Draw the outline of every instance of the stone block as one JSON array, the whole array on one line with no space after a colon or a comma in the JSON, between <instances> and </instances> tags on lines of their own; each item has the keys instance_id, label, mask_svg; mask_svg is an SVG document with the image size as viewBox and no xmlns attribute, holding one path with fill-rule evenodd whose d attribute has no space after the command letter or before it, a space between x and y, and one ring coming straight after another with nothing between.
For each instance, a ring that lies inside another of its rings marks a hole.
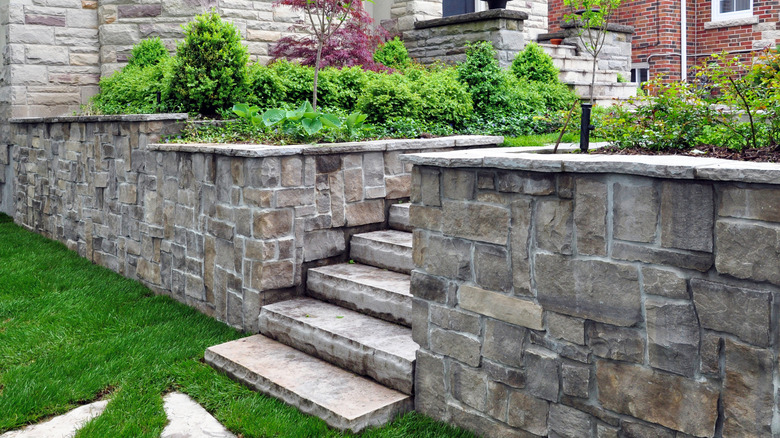
<instances>
[{"instance_id":1,"label":"stone block","mask_svg":"<svg viewBox=\"0 0 780 438\"><path fill-rule=\"evenodd\" d=\"M345 207L345 217L347 226L354 226L378 223L383 223L385 219L384 199L374 199L376 200L371 200L347 204Z\"/></svg>"},{"instance_id":2,"label":"stone block","mask_svg":"<svg viewBox=\"0 0 780 438\"><path fill-rule=\"evenodd\" d=\"M363 154L363 163L362 168L365 185L371 187L384 186L384 158L382 152L371 152Z\"/></svg>"},{"instance_id":3,"label":"stone block","mask_svg":"<svg viewBox=\"0 0 780 438\"><path fill-rule=\"evenodd\" d=\"M444 201L443 206L443 215L442 232L447 235L478 241L506 246L509 234L510 217L508 208L493 205L477 203L467 203L451 201Z\"/></svg>"},{"instance_id":4,"label":"stone block","mask_svg":"<svg viewBox=\"0 0 780 438\"><path fill-rule=\"evenodd\" d=\"M675 299L689 299L686 279L672 271L647 267L642 267L642 273L644 290L646 294L662 296Z\"/></svg>"},{"instance_id":5,"label":"stone block","mask_svg":"<svg viewBox=\"0 0 780 438\"><path fill-rule=\"evenodd\" d=\"M132 184L122 184L118 186L119 192L119 202L130 204L135 204L137 201L137 187Z\"/></svg>"},{"instance_id":6,"label":"stone block","mask_svg":"<svg viewBox=\"0 0 780 438\"><path fill-rule=\"evenodd\" d=\"M386 190L385 199L395 199L406 198L410 196L411 186L411 175L407 174L385 178L385 185Z\"/></svg>"},{"instance_id":7,"label":"stone block","mask_svg":"<svg viewBox=\"0 0 780 438\"><path fill-rule=\"evenodd\" d=\"M661 207L661 243L663 247L708 252L713 252L713 221L714 201L712 184L706 183L674 182L666 181L662 184Z\"/></svg>"},{"instance_id":8,"label":"stone block","mask_svg":"<svg viewBox=\"0 0 780 438\"><path fill-rule=\"evenodd\" d=\"M590 323L587 330L588 346L594 355L609 359L639 363L644 363L645 342L645 338L642 333L635 329L614 326L605 324L594 323Z\"/></svg>"},{"instance_id":9,"label":"stone block","mask_svg":"<svg viewBox=\"0 0 780 438\"><path fill-rule=\"evenodd\" d=\"M478 367L480 363L480 352L481 346L479 340L466 335L451 331L432 328L430 332L430 347L432 352L453 358L463 363L474 367Z\"/></svg>"},{"instance_id":10,"label":"stone block","mask_svg":"<svg viewBox=\"0 0 780 438\"><path fill-rule=\"evenodd\" d=\"M343 175L339 173L336 173L328 175L328 185L330 189L330 195L331 203L330 207L331 217L331 227L340 227L344 225L346 221L345 216L345 211L344 184Z\"/></svg>"},{"instance_id":11,"label":"stone block","mask_svg":"<svg viewBox=\"0 0 780 438\"><path fill-rule=\"evenodd\" d=\"M558 403L554 403L550 405L549 420L549 428L550 432L555 434L554 436L564 438L578 438L592 436L595 419L588 414L573 408Z\"/></svg>"},{"instance_id":12,"label":"stone block","mask_svg":"<svg viewBox=\"0 0 780 438\"><path fill-rule=\"evenodd\" d=\"M415 297L424 300L444 304L450 301L449 297L455 293L456 284L445 278L430 275L415 269L411 274L411 286L410 291Z\"/></svg>"},{"instance_id":13,"label":"stone block","mask_svg":"<svg viewBox=\"0 0 780 438\"><path fill-rule=\"evenodd\" d=\"M485 412L487 415L501 422L506 423L507 421L507 411L510 391L508 387L500 383L488 380L487 398Z\"/></svg>"},{"instance_id":14,"label":"stone block","mask_svg":"<svg viewBox=\"0 0 780 438\"><path fill-rule=\"evenodd\" d=\"M348 169L343 172L344 178L344 194L346 202L354 202L361 201L363 198L364 187L363 178L363 170L359 168L357 169Z\"/></svg>"},{"instance_id":15,"label":"stone block","mask_svg":"<svg viewBox=\"0 0 780 438\"><path fill-rule=\"evenodd\" d=\"M552 336L559 339L563 339L569 342L580 345L585 345L585 327L584 320L579 318L574 318L552 312L547 312L547 332Z\"/></svg>"},{"instance_id":16,"label":"stone block","mask_svg":"<svg viewBox=\"0 0 780 438\"><path fill-rule=\"evenodd\" d=\"M484 412L486 408L487 400L487 383L485 375L477 369L472 368L453 362L450 367L448 381L449 379L452 396L456 399L473 408L479 411Z\"/></svg>"},{"instance_id":17,"label":"stone block","mask_svg":"<svg viewBox=\"0 0 780 438\"><path fill-rule=\"evenodd\" d=\"M701 373L720 376L721 370L720 360L724 342L721 336L707 330L701 330L701 337L700 353L701 361Z\"/></svg>"},{"instance_id":18,"label":"stone block","mask_svg":"<svg viewBox=\"0 0 780 438\"><path fill-rule=\"evenodd\" d=\"M509 255L504 247L500 246L485 245L475 244L474 261L474 271L476 284L481 287L490 290L505 292L509 292L512 287L512 274L510 263Z\"/></svg>"},{"instance_id":19,"label":"stone block","mask_svg":"<svg viewBox=\"0 0 780 438\"><path fill-rule=\"evenodd\" d=\"M435 235L415 230L414 234L413 255L415 265L429 274L457 280L471 281L471 245L468 241Z\"/></svg>"},{"instance_id":20,"label":"stone block","mask_svg":"<svg viewBox=\"0 0 780 438\"><path fill-rule=\"evenodd\" d=\"M480 317L477 315L446 307L444 306L430 305L430 319L428 320L428 312L426 307L426 318L424 326L427 327L428 321L434 324L445 329L466 333L479 336L481 332L480 321ZM450 288L456 288L453 283Z\"/></svg>"},{"instance_id":21,"label":"stone block","mask_svg":"<svg viewBox=\"0 0 780 438\"><path fill-rule=\"evenodd\" d=\"M652 370L641 366L599 360L596 364L596 377L599 401L604 408L691 435L712 437L715 432L715 426L718 415L718 404L719 392L716 386L707 380L693 380Z\"/></svg>"},{"instance_id":22,"label":"stone block","mask_svg":"<svg viewBox=\"0 0 780 438\"><path fill-rule=\"evenodd\" d=\"M768 346L770 342L771 326L771 295L767 292L699 279L691 279L691 285L693 300L701 327L732 334L744 341L757 346Z\"/></svg>"},{"instance_id":23,"label":"stone block","mask_svg":"<svg viewBox=\"0 0 780 438\"><path fill-rule=\"evenodd\" d=\"M215 236L227 240L232 240L235 232L232 224L225 222L213 219L209 219L208 222L209 228L209 232Z\"/></svg>"},{"instance_id":24,"label":"stone block","mask_svg":"<svg viewBox=\"0 0 780 438\"><path fill-rule=\"evenodd\" d=\"M531 225L532 209L531 198L520 198L511 203L511 223L510 242L514 293L518 295L532 295L531 288L531 268L529 254L529 241Z\"/></svg>"},{"instance_id":25,"label":"stone block","mask_svg":"<svg viewBox=\"0 0 780 438\"><path fill-rule=\"evenodd\" d=\"M548 416L550 404L549 402L530 395L522 391L512 391L509 397L509 405L507 418L507 422L510 426L519 428L528 432L541 436L547 435L548 427Z\"/></svg>"},{"instance_id":26,"label":"stone block","mask_svg":"<svg viewBox=\"0 0 780 438\"><path fill-rule=\"evenodd\" d=\"M305 233L303 246L304 254L304 262L328 258L344 254L346 249L345 237L343 231L336 229L322 230L312 231Z\"/></svg>"},{"instance_id":27,"label":"stone block","mask_svg":"<svg viewBox=\"0 0 780 438\"><path fill-rule=\"evenodd\" d=\"M559 385L559 356L553 352L544 348L535 345L531 345L525 350L524 359L526 374L526 390L529 394L542 399L554 402L558 401Z\"/></svg>"},{"instance_id":28,"label":"stone block","mask_svg":"<svg viewBox=\"0 0 780 438\"><path fill-rule=\"evenodd\" d=\"M24 21L26 25L40 25L44 26L65 27L66 25L66 18L64 14L56 14L30 13L26 13L24 17Z\"/></svg>"},{"instance_id":29,"label":"stone block","mask_svg":"<svg viewBox=\"0 0 780 438\"><path fill-rule=\"evenodd\" d=\"M718 213L721 216L749 219L771 222L780 222L780 211L777 207L780 203L780 189L749 189L738 187L726 187L721 192Z\"/></svg>"},{"instance_id":30,"label":"stone block","mask_svg":"<svg viewBox=\"0 0 780 438\"><path fill-rule=\"evenodd\" d=\"M724 347L725 357L725 378L723 382L723 411L724 417L723 436L772 436L772 423L774 404L773 365L773 353L769 350L755 348L726 339Z\"/></svg>"},{"instance_id":31,"label":"stone block","mask_svg":"<svg viewBox=\"0 0 780 438\"><path fill-rule=\"evenodd\" d=\"M553 176L544 175L533 173L509 172L497 172L496 176L497 188L500 192L517 193L542 196L551 194L555 192L555 180Z\"/></svg>"},{"instance_id":32,"label":"stone block","mask_svg":"<svg viewBox=\"0 0 780 438\"><path fill-rule=\"evenodd\" d=\"M563 362L561 366L561 380L563 393L567 395L575 397L588 398L589 394L590 376L590 368L586 366Z\"/></svg>"},{"instance_id":33,"label":"stone block","mask_svg":"<svg viewBox=\"0 0 780 438\"><path fill-rule=\"evenodd\" d=\"M470 200L474 198L476 183L476 172L470 171L455 169L444 169L441 174L442 186L442 197L455 200Z\"/></svg>"},{"instance_id":34,"label":"stone block","mask_svg":"<svg viewBox=\"0 0 780 438\"><path fill-rule=\"evenodd\" d=\"M428 337L428 333L429 321L433 322L429 311L430 306L428 302L423 300L414 298L412 301L412 339L422 348L429 348Z\"/></svg>"},{"instance_id":35,"label":"stone block","mask_svg":"<svg viewBox=\"0 0 780 438\"><path fill-rule=\"evenodd\" d=\"M290 188L288 189L283 189L275 191L276 199L276 203L275 205L277 208L305 206L315 204L315 190L312 188Z\"/></svg>"},{"instance_id":36,"label":"stone block","mask_svg":"<svg viewBox=\"0 0 780 438\"><path fill-rule=\"evenodd\" d=\"M57 46L30 45L25 48L25 55L27 64L50 65L68 65L69 61L68 52Z\"/></svg>"},{"instance_id":37,"label":"stone block","mask_svg":"<svg viewBox=\"0 0 780 438\"><path fill-rule=\"evenodd\" d=\"M780 270L777 262L780 258L780 225L753 223L730 220L718 220L715 227L715 236L717 244L715 259L716 268L719 273L731 275L738 278L760 281L768 281L776 285L780 285Z\"/></svg>"},{"instance_id":38,"label":"stone block","mask_svg":"<svg viewBox=\"0 0 780 438\"><path fill-rule=\"evenodd\" d=\"M591 260L572 260L559 255L537 254L534 267L537 286L537 299L545 309L572 316L623 326L631 326L642 320L640 292L637 268L630 265Z\"/></svg>"},{"instance_id":39,"label":"stone block","mask_svg":"<svg viewBox=\"0 0 780 438\"><path fill-rule=\"evenodd\" d=\"M144 5L118 5L117 10L119 19L126 18L141 18L156 17L160 15L162 11L162 4L148 4Z\"/></svg>"},{"instance_id":40,"label":"stone block","mask_svg":"<svg viewBox=\"0 0 780 438\"><path fill-rule=\"evenodd\" d=\"M525 328L516 326L491 319L487 319L485 323L485 330L483 350L482 353L485 358L510 366L521 368L524 363L522 359L523 348L527 331Z\"/></svg>"},{"instance_id":41,"label":"stone block","mask_svg":"<svg viewBox=\"0 0 780 438\"><path fill-rule=\"evenodd\" d=\"M255 212L253 219L253 233L254 237L264 239L269 239L287 236L293 232L293 209L283 209L281 210L272 210L261 212Z\"/></svg>"},{"instance_id":42,"label":"stone block","mask_svg":"<svg viewBox=\"0 0 780 438\"><path fill-rule=\"evenodd\" d=\"M631 261L639 261L652 264L656 264L695 270L703 272L708 271L713 264L715 258L712 253L695 252L645 246L623 242L615 241L612 246L612 256L614 259Z\"/></svg>"},{"instance_id":43,"label":"stone block","mask_svg":"<svg viewBox=\"0 0 780 438\"><path fill-rule=\"evenodd\" d=\"M631 438L676 438L683 438L681 434L677 434L673 431L659 426L646 424L635 421L625 420L621 424L621 428L623 433L622 437Z\"/></svg>"},{"instance_id":44,"label":"stone block","mask_svg":"<svg viewBox=\"0 0 780 438\"><path fill-rule=\"evenodd\" d=\"M136 270L136 274L139 278L155 285L161 285L161 274L160 265L156 263L150 262L143 258L139 258L137 263Z\"/></svg>"},{"instance_id":45,"label":"stone block","mask_svg":"<svg viewBox=\"0 0 780 438\"><path fill-rule=\"evenodd\" d=\"M531 301L512 297L498 293L467 285L462 285L458 292L458 303L462 309L467 310L512 324L537 330L543 330L543 308Z\"/></svg>"},{"instance_id":46,"label":"stone block","mask_svg":"<svg viewBox=\"0 0 780 438\"><path fill-rule=\"evenodd\" d=\"M613 219L614 223L613 237L617 239L639 242L651 242L655 240L659 207L659 197L657 188L653 185L632 185L618 183L614 184L614 215Z\"/></svg>"},{"instance_id":47,"label":"stone block","mask_svg":"<svg viewBox=\"0 0 780 438\"><path fill-rule=\"evenodd\" d=\"M293 262L287 260L272 262L256 262L252 263L252 278L251 287L260 291L284 288L294 286L294 281L295 267Z\"/></svg>"},{"instance_id":48,"label":"stone block","mask_svg":"<svg viewBox=\"0 0 780 438\"><path fill-rule=\"evenodd\" d=\"M576 192L574 196L574 222L577 233L577 250L578 254L597 255L606 255L606 225L607 203L607 185L602 182L579 177L576 181ZM559 193L561 192L559 182Z\"/></svg>"},{"instance_id":49,"label":"stone block","mask_svg":"<svg viewBox=\"0 0 780 438\"><path fill-rule=\"evenodd\" d=\"M555 253L562 254L572 254L573 214L573 202L570 200L546 199L537 201L535 216L536 244L541 249Z\"/></svg>"},{"instance_id":50,"label":"stone block","mask_svg":"<svg viewBox=\"0 0 780 438\"><path fill-rule=\"evenodd\" d=\"M415 410L431 417L441 419L446 417L446 408L447 404L445 400L447 393L445 385L444 357L436 356L425 350L418 350L415 366L415 386L414 390L415 394Z\"/></svg>"},{"instance_id":51,"label":"stone block","mask_svg":"<svg viewBox=\"0 0 780 438\"><path fill-rule=\"evenodd\" d=\"M698 321L692 304L688 303L683 304L656 299L649 298L644 301L647 318L646 324L649 359L649 364L654 367L693 378L697 368L700 337Z\"/></svg>"},{"instance_id":52,"label":"stone block","mask_svg":"<svg viewBox=\"0 0 780 438\"><path fill-rule=\"evenodd\" d=\"M420 189L419 198L422 204L426 206L433 206L437 207L441 206L441 198L440 175L438 170L427 168L420 168L419 173L420 182L419 191ZM416 189L413 183L413 191Z\"/></svg>"},{"instance_id":53,"label":"stone block","mask_svg":"<svg viewBox=\"0 0 780 438\"><path fill-rule=\"evenodd\" d=\"M414 204L409 207L409 223L411 227L434 231L441 231L442 217L442 209L435 207L427 207L415 204Z\"/></svg>"},{"instance_id":54,"label":"stone block","mask_svg":"<svg viewBox=\"0 0 780 438\"><path fill-rule=\"evenodd\" d=\"M249 159L245 160L245 169L244 173L247 177L247 184L252 187L258 188L273 188L279 186L281 177L281 162L279 158L274 157L269 158L255 159Z\"/></svg>"}]
</instances>

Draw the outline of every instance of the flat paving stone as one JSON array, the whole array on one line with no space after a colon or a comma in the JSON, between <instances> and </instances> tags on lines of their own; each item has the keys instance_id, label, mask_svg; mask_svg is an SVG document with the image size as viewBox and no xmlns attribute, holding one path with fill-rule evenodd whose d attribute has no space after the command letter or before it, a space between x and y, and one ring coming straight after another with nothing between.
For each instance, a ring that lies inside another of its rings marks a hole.
<instances>
[{"instance_id":1,"label":"flat paving stone","mask_svg":"<svg viewBox=\"0 0 780 438\"><path fill-rule=\"evenodd\" d=\"M382 319L411 327L412 296L410 292L410 276L405 274L361 264L346 264L346 263L308 269L307 274L307 293L317 298Z\"/></svg>"},{"instance_id":2,"label":"flat paving stone","mask_svg":"<svg viewBox=\"0 0 780 438\"><path fill-rule=\"evenodd\" d=\"M294 406L306 413L320 417L331 427L358 432L370 426L382 425L413 408L413 401L411 397L349 372L261 335L256 335L207 348L204 356L207 363L250 387Z\"/></svg>"},{"instance_id":3,"label":"flat paving stone","mask_svg":"<svg viewBox=\"0 0 780 438\"><path fill-rule=\"evenodd\" d=\"M414 363L419 346L412 340L411 329L317 300L308 298L300 298L264 306L259 316L259 326L261 333L311 355L358 374L368 376L384 385L408 394L412 393Z\"/></svg>"},{"instance_id":4,"label":"flat paving stone","mask_svg":"<svg viewBox=\"0 0 780 438\"><path fill-rule=\"evenodd\" d=\"M80 428L84 426L87 422L100 415L104 411L109 400L103 400L81 406L62 415L53 418L45 422L28 426L22 429L7 432L1 435L0 438L68 438L73 437Z\"/></svg>"},{"instance_id":5,"label":"flat paving stone","mask_svg":"<svg viewBox=\"0 0 780 438\"><path fill-rule=\"evenodd\" d=\"M161 438L235 438L236 436L230 432L199 404L187 395L179 392L174 392L164 396L164 408L169 422L161 434Z\"/></svg>"},{"instance_id":6,"label":"flat paving stone","mask_svg":"<svg viewBox=\"0 0 780 438\"><path fill-rule=\"evenodd\" d=\"M413 238L412 233L394 230L385 230L358 234L352 236L350 247L350 257L361 263L402 273L409 274L414 267L412 257L412 244Z\"/></svg>"}]
</instances>

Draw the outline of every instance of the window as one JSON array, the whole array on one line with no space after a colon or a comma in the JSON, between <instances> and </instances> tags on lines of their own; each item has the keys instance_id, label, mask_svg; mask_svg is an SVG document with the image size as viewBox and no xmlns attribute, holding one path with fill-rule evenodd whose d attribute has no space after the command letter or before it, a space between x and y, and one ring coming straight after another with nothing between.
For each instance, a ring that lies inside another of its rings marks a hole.
<instances>
[{"instance_id":1,"label":"window","mask_svg":"<svg viewBox=\"0 0 780 438\"><path fill-rule=\"evenodd\" d=\"M443 0L442 4L443 8L443 17L487 10L486 2L481 0Z\"/></svg>"},{"instance_id":2,"label":"window","mask_svg":"<svg viewBox=\"0 0 780 438\"><path fill-rule=\"evenodd\" d=\"M636 67L631 69L631 82L640 85L645 82L649 81L649 67L643 67L639 66L641 67Z\"/></svg>"},{"instance_id":3,"label":"window","mask_svg":"<svg viewBox=\"0 0 780 438\"><path fill-rule=\"evenodd\" d=\"M717 21L728 20L737 18L752 17L752 0L712 0L712 21Z\"/></svg>"}]
</instances>

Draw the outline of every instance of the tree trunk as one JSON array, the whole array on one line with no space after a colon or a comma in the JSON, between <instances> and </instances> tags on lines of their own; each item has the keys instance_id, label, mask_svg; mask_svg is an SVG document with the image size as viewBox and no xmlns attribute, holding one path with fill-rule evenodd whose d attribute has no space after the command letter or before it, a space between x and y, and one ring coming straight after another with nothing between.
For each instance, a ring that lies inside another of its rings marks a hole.
<instances>
[{"instance_id":1,"label":"tree trunk","mask_svg":"<svg viewBox=\"0 0 780 438\"><path fill-rule=\"evenodd\" d=\"M320 68L321 58L324 42L322 41L318 41L317 53L316 56L314 73L313 82L313 87L312 106L315 112L317 109L318 83L318 77Z\"/></svg>"}]
</instances>

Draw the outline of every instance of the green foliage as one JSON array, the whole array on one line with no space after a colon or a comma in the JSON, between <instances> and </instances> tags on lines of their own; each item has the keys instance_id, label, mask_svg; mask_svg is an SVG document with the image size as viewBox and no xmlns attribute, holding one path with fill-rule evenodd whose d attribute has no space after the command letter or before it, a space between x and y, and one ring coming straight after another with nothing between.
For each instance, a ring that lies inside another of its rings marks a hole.
<instances>
[{"instance_id":1,"label":"green foliage","mask_svg":"<svg viewBox=\"0 0 780 438\"><path fill-rule=\"evenodd\" d=\"M374 61L387 67L400 70L403 70L407 68L411 65L411 59L405 46L401 40L396 36L391 40L379 45L373 56Z\"/></svg>"},{"instance_id":2,"label":"green foliage","mask_svg":"<svg viewBox=\"0 0 780 438\"><path fill-rule=\"evenodd\" d=\"M620 83L627 83L629 82L627 78L621 73L618 72L617 75L617 82Z\"/></svg>"},{"instance_id":3,"label":"green foliage","mask_svg":"<svg viewBox=\"0 0 780 438\"><path fill-rule=\"evenodd\" d=\"M279 106L286 101L287 93L286 80L284 76L280 75L277 69L271 68L258 63L255 63L248 66L247 79L247 102L262 108L270 108Z\"/></svg>"},{"instance_id":4,"label":"green foliage","mask_svg":"<svg viewBox=\"0 0 780 438\"><path fill-rule=\"evenodd\" d=\"M536 81L548 83L559 83L558 74L558 69L554 67L551 57L536 43L531 42L526 45L523 51L519 52L513 61L511 68L512 73L517 77L528 81Z\"/></svg>"},{"instance_id":5,"label":"green foliage","mask_svg":"<svg viewBox=\"0 0 780 438\"><path fill-rule=\"evenodd\" d=\"M161 112L172 109L167 107L164 101L160 101L161 97L166 95L167 88L173 69L173 58L165 58L158 63L145 66L129 65L100 81L100 92L91 99L91 107L95 112L103 114L149 114Z\"/></svg>"},{"instance_id":6,"label":"green foliage","mask_svg":"<svg viewBox=\"0 0 780 438\"><path fill-rule=\"evenodd\" d=\"M246 93L246 84L248 51L241 43L240 33L233 25L220 19L219 15L213 12L208 12L198 16L184 27L185 39L178 47L174 69L169 92L173 102L187 112L195 112L207 115L215 115L219 109L229 108L235 100L242 100Z\"/></svg>"},{"instance_id":7,"label":"green foliage","mask_svg":"<svg viewBox=\"0 0 780 438\"><path fill-rule=\"evenodd\" d=\"M325 107L338 108L348 112L354 111L358 100L363 90L367 85L370 79L375 74L365 71L359 67L342 68L342 69L329 67L321 70L319 74L318 97L319 103Z\"/></svg>"},{"instance_id":8,"label":"green foliage","mask_svg":"<svg viewBox=\"0 0 780 438\"><path fill-rule=\"evenodd\" d=\"M505 87L505 76L499 66L495 56L495 50L490 42L484 41L468 44L466 48L467 60L457 66L459 79L466 85L471 95L475 112L488 113L499 111L506 102Z\"/></svg>"},{"instance_id":9,"label":"green foliage","mask_svg":"<svg viewBox=\"0 0 780 438\"><path fill-rule=\"evenodd\" d=\"M130 56L128 60L128 66L132 66L145 67L155 65L170 57L168 51L158 36L153 38L147 39L141 41L132 48Z\"/></svg>"},{"instance_id":10,"label":"green foliage","mask_svg":"<svg viewBox=\"0 0 780 438\"><path fill-rule=\"evenodd\" d=\"M419 111L421 104L420 96L414 92L409 77L402 74L378 74L367 86L357 103L357 109L368 115L368 120L373 123L380 122L395 117L407 117L416 118L420 115Z\"/></svg>"},{"instance_id":11,"label":"green foliage","mask_svg":"<svg viewBox=\"0 0 780 438\"><path fill-rule=\"evenodd\" d=\"M282 59L274 62L267 67L274 71L282 80L282 88L284 91L284 102L292 104L310 99L312 94L314 71L313 67L305 66Z\"/></svg>"}]
</instances>

